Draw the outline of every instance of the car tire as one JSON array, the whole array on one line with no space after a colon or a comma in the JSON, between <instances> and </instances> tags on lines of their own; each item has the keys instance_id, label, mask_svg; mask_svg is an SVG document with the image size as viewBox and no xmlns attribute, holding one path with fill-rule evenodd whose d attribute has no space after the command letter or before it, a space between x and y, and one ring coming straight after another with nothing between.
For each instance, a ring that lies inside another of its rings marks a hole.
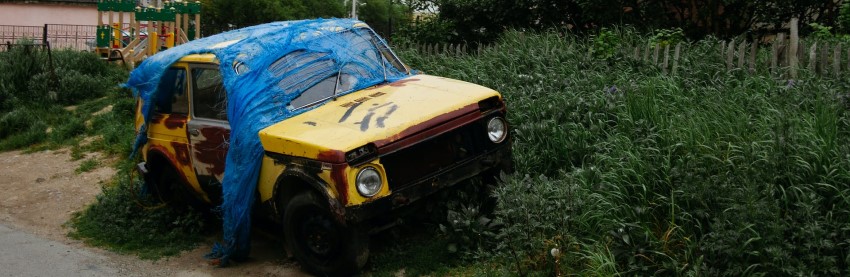
<instances>
[{"instance_id":1,"label":"car tire","mask_svg":"<svg viewBox=\"0 0 850 277\"><path fill-rule=\"evenodd\" d=\"M173 204L178 198L176 188L180 186L177 173L175 169L168 165L163 165L159 164L154 167L150 174L148 181L153 183L147 184L152 196L159 202L167 204Z\"/></svg>"},{"instance_id":2,"label":"car tire","mask_svg":"<svg viewBox=\"0 0 850 277\"><path fill-rule=\"evenodd\" d=\"M293 197L287 204L283 220L284 224L285 241L288 248L306 271L321 276L349 276L360 270L366 263L369 253L368 234L356 226L346 226L335 220L328 207L327 201L312 192L303 192Z\"/></svg>"},{"instance_id":3,"label":"car tire","mask_svg":"<svg viewBox=\"0 0 850 277\"><path fill-rule=\"evenodd\" d=\"M190 207L204 212L204 203L190 192L191 188L184 182L177 171L173 166L166 164L159 164L151 171L149 180L153 182L149 187L153 196L156 201L178 208L186 208Z\"/></svg>"}]
</instances>

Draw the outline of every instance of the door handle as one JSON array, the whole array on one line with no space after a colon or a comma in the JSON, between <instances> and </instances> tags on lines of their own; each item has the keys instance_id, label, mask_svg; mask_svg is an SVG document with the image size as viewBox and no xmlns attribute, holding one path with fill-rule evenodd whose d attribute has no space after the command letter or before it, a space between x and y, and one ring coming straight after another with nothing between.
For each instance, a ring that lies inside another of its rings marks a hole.
<instances>
[{"instance_id":1,"label":"door handle","mask_svg":"<svg viewBox=\"0 0 850 277\"><path fill-rule=\"evenodd\" d=\"M198 129L191 129L190 128L189 133L192 136L196 136L200 135L200 133Z\"/></svg>"}]
</instances>

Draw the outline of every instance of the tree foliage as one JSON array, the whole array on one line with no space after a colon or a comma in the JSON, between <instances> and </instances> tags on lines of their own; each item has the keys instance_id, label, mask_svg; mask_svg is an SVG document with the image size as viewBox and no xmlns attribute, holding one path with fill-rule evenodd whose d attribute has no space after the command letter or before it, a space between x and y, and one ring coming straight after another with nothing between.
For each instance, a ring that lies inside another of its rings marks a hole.
<instances>
[{"instance_id":1,"label":"tree foliage","mask_svg":"<svg viewBox=\"0 0 850 277\"><path fill-rule=\"evenodd\" d=\"M802 27L817 22L826 26L835 26L841 5L841 0L768 0L762 1L740 0L413 0L411 6L419 8L438 5L439 16L435 19L455 27L451 32L457 33L457 37L467 41L491 41L507 29L540 29L565 28L577 33L615 25L630 25L640 29L681 28L690 38L699 38L709 35L724 37L737 36L753 30L778 30L793 17L799 18Z\"/></svg>"},{"instance_id":2,"label":"tree foliage","mask_svg":"<svg viewBox=\"0 0 850 277\"><path fill-rule=\"evenodd\" d=\"M204 35L209 35L228 30L276 21L320 18L349 17L350 0L254 0L250 1L232 0L202 0L203 6L202 12ZM389 31L390 10L392 13L393 26L408 21L410 9L405 5L396 1L389 7L390 0L359 0L358 11L359 19L365 21L377 31L383 33Z\"/></svg>"}]
</instances>

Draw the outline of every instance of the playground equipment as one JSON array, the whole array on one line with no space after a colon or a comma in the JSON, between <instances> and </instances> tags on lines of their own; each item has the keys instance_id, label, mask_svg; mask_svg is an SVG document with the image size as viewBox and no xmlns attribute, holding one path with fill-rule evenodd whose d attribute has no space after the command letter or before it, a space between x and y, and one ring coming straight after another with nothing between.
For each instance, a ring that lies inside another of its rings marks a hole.
<instances>
[{"instance_id":1,"label":"playground equipment","mask_svg":"<svg viewBox=\"0 0 850 277\"><path fill-rule=\"evenodd\" d=\"M98 21L96 45L96 52L108 60L113 61L120 60L133 66L147 57L153 55L162 50L168 49L200 37L200 15L201 5L199 1L194 2L177 0L173 1L163 1L159 7L147 6L148 7L136 6L136 0L98 0ZM124 15L129 12L129 20L125 26ZM108 23L104 23L104 15L108 16ZM117 21L114 20L117 12Z\"/></svg>"}]
</instances>

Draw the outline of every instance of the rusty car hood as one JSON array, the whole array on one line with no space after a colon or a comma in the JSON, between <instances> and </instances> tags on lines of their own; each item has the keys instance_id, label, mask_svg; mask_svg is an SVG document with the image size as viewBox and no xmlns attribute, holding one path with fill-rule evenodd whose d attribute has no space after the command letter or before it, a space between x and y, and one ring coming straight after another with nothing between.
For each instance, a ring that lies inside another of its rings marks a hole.
<instances>
[{"instance_id":1,"label":"rusty car hood","mask_svg":"<svg viewBox=\"0 0 850 277\"><path fill-rule=\"evenodd\" d=\"M394 82L369 88L342 96L335 100L330 100L321 106L268 127L259 132L260 139L266 151L287 155L330 161L339 161L342 153L370 143L380 142L385 143L400 139L409 134L412 129L423 129L446 121L460 115L478 111L478 102L493 97L500 97L499 93L491 89L470 83L448 78L419 74Z\"/></svg>"}]
</instances>

